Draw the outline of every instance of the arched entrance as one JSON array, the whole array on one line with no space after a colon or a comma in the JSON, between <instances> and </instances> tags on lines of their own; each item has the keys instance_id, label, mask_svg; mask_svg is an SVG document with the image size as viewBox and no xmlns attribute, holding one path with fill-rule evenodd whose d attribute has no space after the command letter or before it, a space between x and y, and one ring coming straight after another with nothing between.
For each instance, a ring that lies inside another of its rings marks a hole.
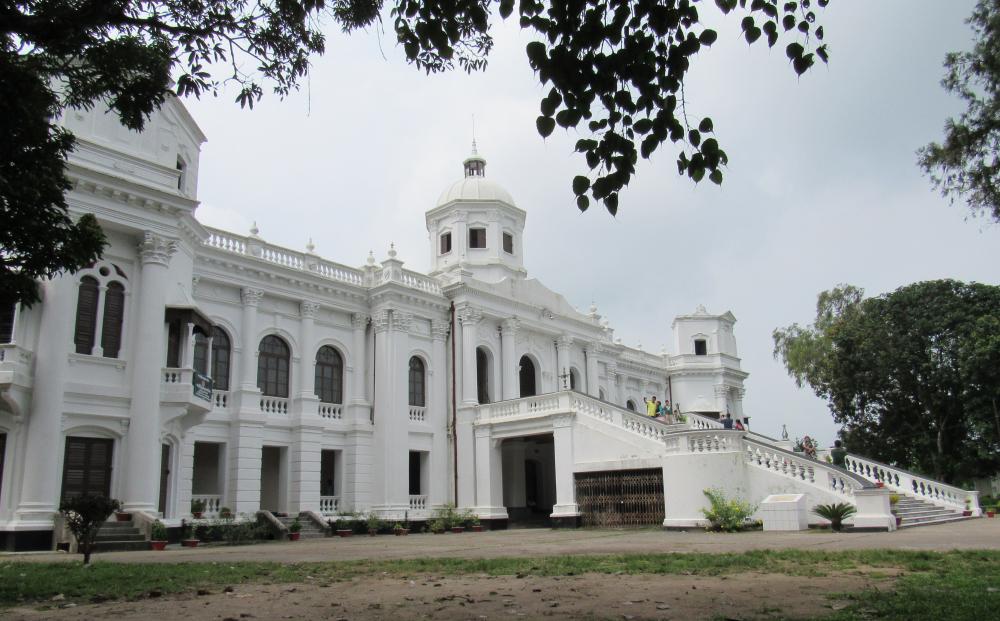
<instances>
[{"instance_id":1,"label":"arched entrance","mask_svg":"<svg viewBox=\"0 0 1000 621\"><path fill-rule=\"evenodd\" d=\"M533 396L537 395L536 384L536 371L535 366L531 359L526 355L521 357L519 364L519 378L520 396L521 398Z\"/></svg>"},{"instance_id":2,"label":"arched entrance","mask_svg":"<svg viewBox=\"0 0 1000 621\"><path fill-rule=\"evenodd\" d=\"M556 497L556 489L553 435L549 433L539 435L505 439L502 444L502 464L503 502L508 514L509 525L513 527L546 527L550 525L549 517L552 512Z\"/></svg>"}]
</instances>

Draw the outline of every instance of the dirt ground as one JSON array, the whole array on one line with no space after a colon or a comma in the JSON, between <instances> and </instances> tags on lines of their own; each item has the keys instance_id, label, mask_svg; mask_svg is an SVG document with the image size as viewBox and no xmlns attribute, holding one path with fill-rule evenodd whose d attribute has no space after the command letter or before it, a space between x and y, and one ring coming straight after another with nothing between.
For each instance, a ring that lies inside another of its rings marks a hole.
<instances>
[{"instance_id":1,"label":"dirt ground","mask_svg":"<svg viewBox=\"0 0 1000 621\"><path fill-rule=\"evenodd\" d=\"M477 575L447 578L429 576L360 578L342 582L269 585L242 585L176 596L150 597L137 601L93 604L47 609L21 608L7 611L7 620L70 619L116 619L123 620L168 619L239 621L245 619L323 619L351 621L431 619L611 619L628 620L725 618L729 619L818 618L847 605L828 595L871 588L890 590L894 582L893 572L860 570L822 577L800 577L775 574L746 573L719 577L631 575L588 575L549 578Z\"/></svg>"}]
</instances>

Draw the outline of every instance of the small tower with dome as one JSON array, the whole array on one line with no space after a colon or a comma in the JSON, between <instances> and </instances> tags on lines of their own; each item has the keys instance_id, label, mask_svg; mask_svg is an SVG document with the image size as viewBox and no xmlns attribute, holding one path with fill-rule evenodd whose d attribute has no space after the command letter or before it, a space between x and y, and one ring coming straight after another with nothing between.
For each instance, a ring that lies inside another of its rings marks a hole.
<instances>
[{"instance_id":1,"label":"small tower with dome","mask_svg":"<svg viewBox=\"0 0 1000 621\"><path fill-rule=\"evenodd\" d=\"M457 276L459 271L471 272L475 278L488 282L498 282L506 278L522 278L527 275L524 267L522 242L526 213L516 206L510 194L498 184L486 178L486 160L479 153L474 140L471 155L463 161L464 177L454 183L441 194L435 207L427 212L425 218L430 240L432 276Z\"/></svg>"}]
</instances>

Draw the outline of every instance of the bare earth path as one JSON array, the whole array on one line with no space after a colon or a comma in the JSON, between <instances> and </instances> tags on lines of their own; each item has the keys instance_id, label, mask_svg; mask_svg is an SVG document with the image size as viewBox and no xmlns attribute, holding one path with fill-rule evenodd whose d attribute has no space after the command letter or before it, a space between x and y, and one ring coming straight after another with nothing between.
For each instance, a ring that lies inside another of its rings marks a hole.
<instances>
[{"instance_id":1,"label":"bare earth path","mask_svg":"<svg viewBox=\"0 0 1000 621\"><path fill-rule=\"evenodd\" d=\"M558 577L465 575L446 577L430 575L365 577L331 582L311 578L299 584L233 584L231 589L216 588L205 592L43 610L24 608L4 611L5 619L164 619L211 620L274 619L391 620L428 619L764 619L775 618L812 619L824 616L846 604L827 595L868 589L893 590L896 570L861 568L823 576L793 576L775 573L743 573L717 577L685 575L587 575ZM1000 520L978 520L886 533L833 534L828 532L715 534L696 532L552 530L520 530L473 534L358 537L235 547L213 547L152 552L103 554L95 560L122 562L221 562L247 560L283 562L317 562L337 560L449 557L453 558L530 557L576 554L615 554L685 552L736 552L759 549L797 548L807 550L894 549L919 550L1000 549ZM17 555L17 561L69 560L68 555Z\"/></svg>"}]
</instances>

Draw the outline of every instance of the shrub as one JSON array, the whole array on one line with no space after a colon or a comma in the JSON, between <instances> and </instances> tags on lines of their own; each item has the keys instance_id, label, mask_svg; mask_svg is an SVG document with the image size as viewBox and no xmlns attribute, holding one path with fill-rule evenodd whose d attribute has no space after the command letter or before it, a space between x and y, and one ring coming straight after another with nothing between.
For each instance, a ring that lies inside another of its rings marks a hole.
<instances>
[{"instance_id":1,"label":"shrub","mask_svg":"<svg viewBox=\"0 0 1000 621\"><path fill-rule=\"evenodd\" d=\"M224 519L230 519L234 516L232 510L228 507L222 507L219 511L219 518Z\"/></svg>"},{"instance_id":2,"label":"shrub","mask_svg":"<svg viewBox=\"0 0 1000 621\"><path fill-rule=\"evenodd\" d=\"M429 529L432 533L439 534L443 533L449 528L444 520L439 518L431 520L428 524Z\"/></svg>"},{"instance_id":3,"label":"shrub","mask_svg":"<svg viewBox=\"0 0 1000 621\"><path fill-rule=\"evenodd\" d=\"M889 498L890 502L890 504L894 506L899 502L900 498L901 498L899 494L890 494Z\"/></svg>"},{"instance_id":4,"label":"shrub","mask_svg":"<svg viewBox=\"0 0 1000 621\"><path fill-rule=\"evenodd\" d=\"M365 523L366 528L368 532L381 530L384 526L383 522L373 510L367 516Z\"/></svg>"},{"instance_id":5,"label":"shrub","mask_svg":"<svg viewBox=\"0 0 1000 621\"><path fill-rule=\"evenodd\" d=\"M839 503L835 504L818 505L813 508L812 512L820 517L830 521L832 530L838 532L842 530L843 521L852 516L857 512L856 506L847 503Z\"/></svg>"},{"instance_id":6,"label":"shrub","mask_svg":"<svg viewBox=\"0 0 1000 621\"><path fill-rule=\"evenodd\" d=\"M750 517L758 509L755 505L737 498L728 500L722 490L715 488L711 488L703 491L711 504L711 508L701 510L710 523L710 530L729 532L737 532L745 528Z\"/></svg>"},{"instance_id":7,"label":"shrub","mask_svg":"<svg viewBox=\"0 0 1000 621\"><path fill-rule=\"evenodd\" d=\"M190 510L192 514L196 513L200 513L204 512L206 504L203 499L192 499L191 502Z\"/></svg>"},{"instance_id":8,"label":"shrub","mask_svg":"<svg viewBox=\"0 0 1000 621\"><path fill-rule=\"evenodd\" d=\"M433 516L434 520L440 521L444 530L449 530L455 526L462 526L464 522L463 516L456 512L455 505L449 503L438 508Z\"/></svg>"},{"instance_id":9,"label":"shrub","mask_svg":"<svg viewBox=\"0 0 1000 621\"><path fill-rule=\"evenodd\" d=\"M84 556L84 565L89 564L94 543L101 527L111 514L120 509L120 501L101 495L81 495L63 501L59 508L60 513L64 516L67 526L77 541L79 550Z\"/></svg>"},{"instance_id":10,"label":"shrub","mask_svg":"<svg viewBox=\"0 0 1000 621\"><path fill-rule=\"evenodd\" d=\"M168 537L165 525L159 520L155 520L151 526L151 540L156 541L166 541Z\"/></svg>"},{"instance_id":11,"label":"shrub","mask_svg":"<svg viewBox=\"0 0 1000 621\"><path fill-rule=\"evenodd\" d=\"M298 517L296 517L289 526L289 533L299 533L302 529L302 525Z\"/></svg>"}]
</instances>

